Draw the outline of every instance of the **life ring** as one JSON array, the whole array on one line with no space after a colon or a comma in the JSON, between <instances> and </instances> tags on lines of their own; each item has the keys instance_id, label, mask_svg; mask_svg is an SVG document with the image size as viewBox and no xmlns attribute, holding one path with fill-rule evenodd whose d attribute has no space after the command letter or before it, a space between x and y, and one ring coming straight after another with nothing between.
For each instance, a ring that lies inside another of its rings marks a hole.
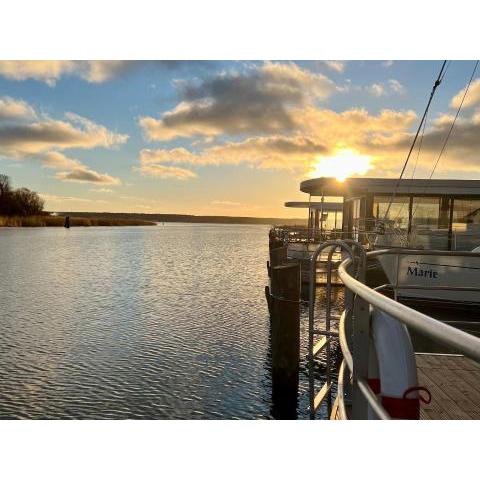
<instances>
[{"instance_id":1,"label":"life ring","mask_svg":"<svg viewBox=\"0 0 480 480\"><path fill-rule=\"evenodd\" d=\"M369 353L369 377L368 382L371 389L380 397L382 404L393 419L420 419L420 401L428 404L431 400L431 393L424 387L418 386L418 382L415 355L407 327L389 315L377 309L373 309L371 317L371 347ZM369 408L369 418L375 418L373 412ZM420 395L421 392L425 392L427 396Z\"/></svg>"}]
</instances>

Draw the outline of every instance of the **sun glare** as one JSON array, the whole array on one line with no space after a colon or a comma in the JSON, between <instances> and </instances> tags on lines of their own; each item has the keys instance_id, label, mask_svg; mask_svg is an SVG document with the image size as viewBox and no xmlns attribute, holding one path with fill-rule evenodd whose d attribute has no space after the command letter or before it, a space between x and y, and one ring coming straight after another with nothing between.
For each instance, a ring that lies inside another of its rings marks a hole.
<instances>
[{"instance_id":1,"label":"sun glare","mask_svg":"<svg viewBox=\"0 0 480 480\"><path fill-rule=\"evenodd\" d=\"M343 181L350 176L355 174L362 175L366 173L371 167L371 157L366 155L362 155L351 149L338 149L333 156L319 158L311 173L311 177L335 177L338 181Z\"/></svg>"}]
</instances>

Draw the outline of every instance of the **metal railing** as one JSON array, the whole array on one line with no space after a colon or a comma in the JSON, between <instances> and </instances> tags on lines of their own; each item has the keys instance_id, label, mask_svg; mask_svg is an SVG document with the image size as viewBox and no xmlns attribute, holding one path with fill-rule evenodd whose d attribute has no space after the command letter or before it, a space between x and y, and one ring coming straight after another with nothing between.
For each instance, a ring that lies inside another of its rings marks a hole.
<instances>
[{"instance_id":1,"label":"metal railing","mask_svg":"<svg viewBox=\"0 0 480 480\"><path fill-rule=\"evenodd\" d=\"M373 289L365 285L366 260L383 255L397 255L410 254L455 256L456 252L395 249L373 251L366 254L362 246L356 242L331 240L319 246L312 257L312 266L322 250L329 247L333 253L338 247L349 255L338 267L338 273L345 287L345 307L340 319L338 337L343 357L338 376L338 417L343 418L364 419L369 418L390 419L389 415L376 395L367 383L368 373L371 309L377 309L391 316L408 327L439 343L451 347L468 358L480 363L480 339L413 309L379 293L382 288L406 288L402 286L385 284ZM326 398L329 418L331 414L331 364L330 351L327 355L327 379L319 392L315 393L314 362L315 356L324 348L328 346L333 333L330 329L331 293L330 276L331 266L329 261L327 280L327 290L326 327L323 338L314 344L315 290L315 268L310 268L309 348L310 418L315 418L315 413ZM470 287L458 288L455 290L472 291ZM470 255L466 251L462 255ZM471 256L479 256L473 252ZM446 290L450 287L440 287Z\"/></svg>"},{"instance_id":2,"label":"metal railing","mask_svg":"<svg viewBox=\"0 0 480 480\"><path fill-rule=\"evenodd\" d=\"M339 241L341 240L328 240L317 247L310 259L309 286L309 324L308 355L309 389L309 410L311 419L315 418L315 415L323 400L327 400L327 409L329 417L331 412L331 341L333 337L338 337L338 332L331 331L331 322L332 318L331 311L332 263L332 258L338 249L345 251L351 258L354 258L354 248L362 246L351 240ZM315 329L315 303L316 293L317 259L325 249L329 249L327 261L327 270L326 293L327 298L326 305L325 330ZM326 353L326 380L319 391L317 392L315 388L315 359L324 349ZM316 335L321 335L321 339L316 339Z\"/></svg>"}]
</instances>

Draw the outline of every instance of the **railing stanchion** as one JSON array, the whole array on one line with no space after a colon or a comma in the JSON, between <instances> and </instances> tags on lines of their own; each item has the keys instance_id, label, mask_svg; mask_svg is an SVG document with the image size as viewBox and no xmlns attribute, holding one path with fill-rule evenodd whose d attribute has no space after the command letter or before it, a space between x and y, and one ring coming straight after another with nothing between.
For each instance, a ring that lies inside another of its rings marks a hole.
<instances>
[{"instance_id":1,"label":"railing stanchion","mask_svg":"<svg viewBox=\"0 0 480 480\"><path fill-rule=\"evenodd\" d=\"M352 415L354 419L365 419L368 415L368 403L365 397L360 390L358 380L364 378L368 378L369 351L370 337L370 319L369 304L357 294L354 299L353 322L353 370L352 374L353 380L352 398L353 402L352 409ZM364 251L359 252L358 281L365 283L366 263L366 259Z\"/></svg>"}]
</instances>

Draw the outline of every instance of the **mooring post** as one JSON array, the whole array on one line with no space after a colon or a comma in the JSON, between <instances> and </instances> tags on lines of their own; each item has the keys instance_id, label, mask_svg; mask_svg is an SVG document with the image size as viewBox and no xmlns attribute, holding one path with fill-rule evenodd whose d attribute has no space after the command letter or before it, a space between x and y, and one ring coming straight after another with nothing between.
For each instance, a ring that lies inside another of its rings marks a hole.
<instances>
[{"instance_id":1,"label":"mooring post","mask_svg":"<svg viewBox=\"0 0 480 480\"><path fill-rule=\"evenodd\" d=\"M280 246L282 247L271 248L269 251L270 255L270 259L269 264L270 268L287 263L287 247L285 246Z\"/></svg>"},{"instance_id":2,"label":"mooring post","mask_svg":"<svg viewBox=\"0 0 480 480\"><path fill-rule=\"evenodd\" d=\"M290 416L295 416L298 389L299 373L300 338L300 265L296 263L290 263L277 266L271 268L271 346L272 368L272 391L275 404L282 404L284 412L291 411ZM284 418L290 415L286 414Z\"/></svg>"},{"instance_id":3,"label":"mooring post","mask_svg":"<svg viewBox=\"0 0 480 480\"><path fill-rule=\"evenodd\" d=\"M285 246L272 248L270 245L269 251L269 255L270 259L267 263L267 268L269 280L269 286L265 286L265 293L269 314L272 319L272 305L271 292L273 287L272 284L275 280L272 279L272 267L278 266L287 263L287 247Z\"/></svg>"}]
</instances>

